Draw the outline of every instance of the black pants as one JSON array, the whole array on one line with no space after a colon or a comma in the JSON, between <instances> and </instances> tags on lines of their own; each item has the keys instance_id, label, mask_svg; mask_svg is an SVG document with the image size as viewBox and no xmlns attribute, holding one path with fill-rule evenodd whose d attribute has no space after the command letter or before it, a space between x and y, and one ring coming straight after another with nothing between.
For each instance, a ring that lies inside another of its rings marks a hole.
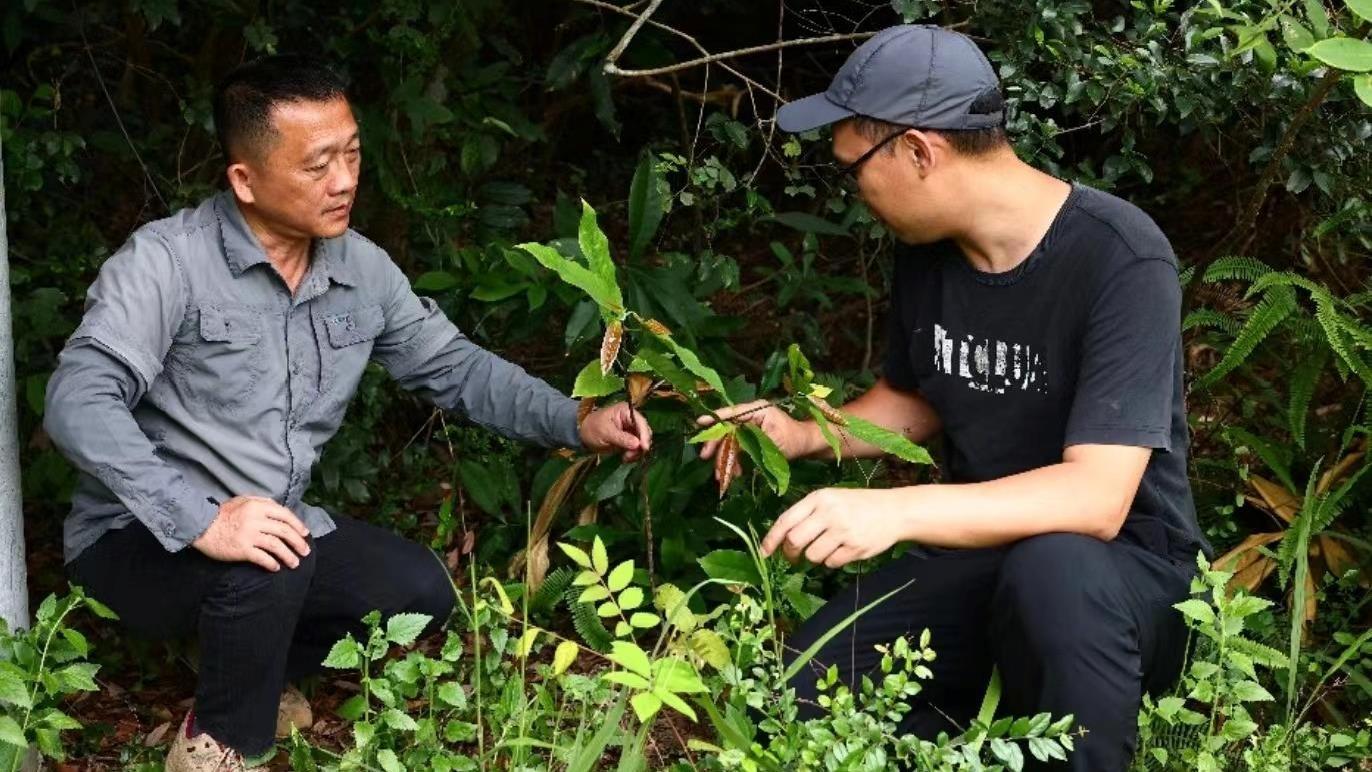
<instances>
[{"instance_id":1,"label":"black pants","mask_svg":"<svg viewBox=\"0 0 1372 772\"><path fill-rule=\"evenodd\" d=\"M157 639L199 633L200 669L195 701L196 727L245 755L261 754L272 745L279 698L286 682L318 671L332 644L351 631L356 638L363 630L359 619L374 609L386 614L417 612L434 616L430 631L447 621L455 600L446 569L430 550L386 530L348 517L336 516L337 530L311 541L311 550L297 568L270 572L250 563L228 563L212 560L191 547L169 554L139 522L107 533L68 565L70 580L113 609L132 634Z\"/></svg>"},{"instance_id":2,"label":"black pants","mask_svg":"<svg viewBox=\"0 0 1372 772\"><path fill-rule=\"evenodd\" d=\"M913 579L915 583L858 619L855 624L830 640L792 682L802 703L802 719L818 716L815 681L829 665L837 665L845 683L852 684L879 666L881 655L872 647L904 635L916 639L928 627L937 658L929 665L934 675L903 720L902 731L932 739L940 730L956 735L975 715L995 664L1001 670L1003 693L997 716L1026 716L1047 710L1057 717L1071 713L1086 732L1070 756L1070 769L1111 772L1127 769L1135 747L1141 693L1165 690L1177 679L1185 656L1187 630L1173 605L1187 597L1194 567L1124 542L1106 542L1076 534L1045 534L997 549L911 553L854 582L809 619L788 643L792 658L855 610Z\"/></svg>"}]
</instances>

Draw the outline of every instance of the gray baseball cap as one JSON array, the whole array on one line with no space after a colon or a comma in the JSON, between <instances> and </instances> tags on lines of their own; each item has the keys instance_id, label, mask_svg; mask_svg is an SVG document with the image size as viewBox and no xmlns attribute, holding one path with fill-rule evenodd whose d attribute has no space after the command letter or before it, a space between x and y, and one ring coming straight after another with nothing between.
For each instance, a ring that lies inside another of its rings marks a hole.
<instances>
[{"instance_id":1,"label":"gray baseball cap","mask_svg":"<svg viewBox=\"0 0 1372 772\"><path fill-rule=\"evenodd\" d=\"M971 113L972 103L988 91L999 89L998 79L986 57L970 39L960 33L930 25L900 25L881 30L854 51L838 71L827 90L784 105L776 114L777 126L785 132L800 132L817 128L857 115L920 128L955 130L989 128L1004 123L1003 111Z\"/></svg>"}]
</instances>

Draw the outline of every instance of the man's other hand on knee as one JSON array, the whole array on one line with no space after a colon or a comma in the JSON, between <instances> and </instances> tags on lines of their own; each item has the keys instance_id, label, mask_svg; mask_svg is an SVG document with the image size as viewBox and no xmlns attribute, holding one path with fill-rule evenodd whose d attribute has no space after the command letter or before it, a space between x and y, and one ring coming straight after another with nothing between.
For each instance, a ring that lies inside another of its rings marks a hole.
<instances>
[{"instance_id":1,"label":"man's other hand on knee","mask_svg":"<svg viewBox=\"0 0 1372 772\"><path fill-rule=\"evenodd\" d=\"M252 496L237 496L223 503L215 519L206 531L191 544L212 559L228 562L251 562L268 571L279 571L282 566L297 568L301 558L310 553L309 531L293 512L270 499Z\"/></svg>"}]
</instances>

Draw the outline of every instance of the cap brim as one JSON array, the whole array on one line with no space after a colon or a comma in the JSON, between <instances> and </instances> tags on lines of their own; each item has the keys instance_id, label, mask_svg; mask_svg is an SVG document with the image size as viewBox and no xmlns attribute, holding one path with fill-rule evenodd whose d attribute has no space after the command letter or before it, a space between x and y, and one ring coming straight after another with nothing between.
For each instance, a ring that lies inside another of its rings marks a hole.
<instances>
[{"instance_id":1,"label":"cap brim","mask_svg":"<svg viewBox=\"0 0 1372 772\"><path fill-rule=\"evenodd\" d=\"M854 112L831 101L825 93L818 93L783 105L776 113L777 128L789 133L797 133L819 128L853 116Z\"/></svg>"}]
</instances>

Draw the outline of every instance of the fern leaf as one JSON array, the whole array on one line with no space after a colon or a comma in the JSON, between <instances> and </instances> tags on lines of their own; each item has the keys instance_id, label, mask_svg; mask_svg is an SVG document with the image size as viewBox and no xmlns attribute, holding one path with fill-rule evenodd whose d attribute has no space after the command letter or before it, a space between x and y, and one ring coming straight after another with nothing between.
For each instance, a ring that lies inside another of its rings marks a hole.
<instances>
[{"instance_id":1,"label":"fern leaf","mask_svg":"<svg viewBox=\"0 0 1372 772\"><path fill-rule=\"evenodd\" d=\"M1294 292L1290 288L1277 286L1270 289L1253 309L1239 334L1216 366L1199 380L1202 387L1211 385L1245 362L1256 347L1284 320L1297 308Z\"/></svg>"},{"instance_id":2,"label":"fern leaf","mask_svg":"<svg viewBox=\"0 0 1372 772\"><path fill-rule=\"evenodd\" d=\"M1187 314L1182 323L1182 331L1186 332L1194 328L1213 328L1218 329L1230 335L1237 335L1241 328L1241 324L1230 315L1213 308L1202 308L1191 311Z\"/></svg>"},{"instance_id":3,"label":"fern leaf","mask_svg":"<svg viewBox=\"0 0 1372 772\"><path fill-rule=\"evenodd\" d=\"M1234 650L1246 655L1256 664L1262 665L1270 669L1283 669L1290 663L1287 655L1274 648L1247 638L1237 636L1227 640L1227 645Z\"/></svg>"},{"instance_id":4,"label":"fern leaf","mask_svg":"<svg viewBox=\"0 0 1372 772\"><path fill-rule=\"evenodd\" d=\"M573 626L585 644L596 651L605 652L609 651L613 638L599 617L593 603L580 603L577 599L581 591L579 587L569 587L564 597L572 616Z\"/></svg>"},{"instance_id":5,"label":"fern leaf","mask_svg":"<svg viewBox=\"0 0 1372 772\"><path fill-rule=\"evenodd\" d=\"M1243 256L1226 256L1215 260L1207 269L1203 277L1203 282L1210 283L1224 281L1237 281L1252 282L1269 273L1273 270L1270 266L1254 258Z\"/></svg>"},{"instance_id":6,"label":"fern leaf","mask_svg":"<svg viewBox=\"0 0 1372 772\"><path fill-rule=\"evenodd\" d=\"M1347 370L1357 374L1368 387L1372 387L1372 371L1359 355L1349 347L1341 319L1332 303L1317 301L1316 318L1325 332L1325 340L1341 362L1345 365Z\"/></svg>"},{"instance_id":7,"label":"fern leaf","mask_svg":"<svg viewBox=\"0 0 1372 772\"><path fill-rule=\"evenodd\" d=\"M1299 447L1305 448L1307 418L1309 410L1319 379L1327 363L1329 352L1321 347L1313 351L1312 355L1305 358L1299 363L1291 378L1288 412L1288 425L1291 436Z\"/></svg>"},{"instance_id":8,"label":"fern leaf","mask_svg":"<svg viewBox=\"0 0 1372 772\"><path fill-rule=\"evenodd\" d=\"M535 612L547 614L553 611L557 603L570 586L578 572L566 566L560 566L545 578L544 582L531 599L530 608Z\"/></svg>"}]
</instances>

